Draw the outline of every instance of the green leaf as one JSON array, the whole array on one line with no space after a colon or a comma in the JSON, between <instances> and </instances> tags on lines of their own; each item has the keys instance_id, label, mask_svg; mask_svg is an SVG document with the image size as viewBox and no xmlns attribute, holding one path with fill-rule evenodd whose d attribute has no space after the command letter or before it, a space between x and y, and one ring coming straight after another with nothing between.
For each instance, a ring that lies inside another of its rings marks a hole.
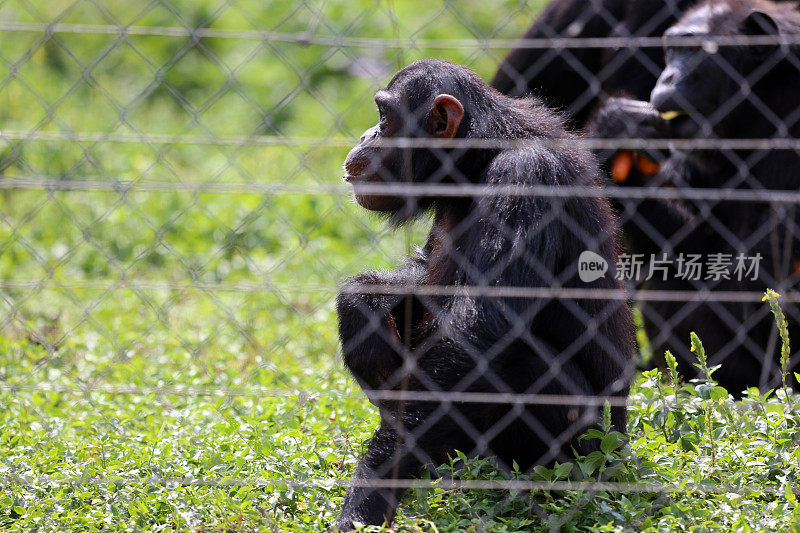
<instances>
[{"instance_id":1,"label":"green leaf","mask_svg":"<svg viewBox=\"0 0 800 533\"><path fill-rule=\"evenodd\" d=\"M551 481L553 476L553 471L541 465L536 465L533 470L533 477L541 481Z\"/></svg>"},{"instance_id":2,"label":"green leaf","mask_svg":"<svg viewBox=\"0 0 800 533\"><path fill-rule=\"evenodd\" d=\"M584 439L602 439L606 434L598 429L594 428L589 428L586 432L581 438Z\"/></svg>"},{"instance_id":3,"label":"green leaf","mask_svg":"<svg viewBox=\"0 0 800 533\"><path fill-rule=\"evenodd\" d=\"M711 389L709 394L711 399L717 400L724 399L728 398L729 394L727 390L723 387L719 386L716 386Z\"/></svg>"},{"instance_id":4,"label":"green leaf","mask_svg":"<svg viewBox=\"0 0 800 533\"><path fill-rule=\"evenodd\" d=\"M607 455L615 450L624 444L627 440L625 436L618 432L614 431L604 436L601 442L600 448L603 453Z\"/></svg>"},{"instance_id":5,"label":"green leaf","mask_svg":"<svg viewBox=\"0 0 800 533\"><path fill-rule=\"evenodd\" d=\"M681 449L687 452L692 452L697 453L698 450L694 443L693 444L687 436L681 436L678 441Z\"/></svg>"},{"instance_id":6,"label":"green leaf","mask_svg":"<svg viewBox=\"0 0 800 533\"><path fill-rule=\"evenodd\" d=\"M597 469L605 462L605 455L600 451L594 451L586 456L586 458L578 463L579 467L586 477L592 476Z\"/></svg>"},{"instance_id":7,"label":"green leaf","mask_svg":"<svg viewBox=\"0 0 800 533\"><path fill-rule=\"evenodd\" d=\"M556 463L554 470L554 475L556 480L562 479L566 479L572 471L573 467L573 463L566 463L560 464Z\"/></svg>"},{"instance_id":8,"label":"green leaf","mask_svg":"<svg viewBox=\"0 0 800 533\"><path fill-rule=\"evenodd\" d=\"M696 391L699 397L705 400L710 399L711 395L711 389L714 388L714 385L710 383L702 383L696 387Z\"/></svg>"},{"instance_id":9,"label":"green leaf","mask_svg":"<svg viewBox=\"0 0 800 533\"><path fill-rule=\"evenodd\" d=\"M797 504L797 500L795 495L790 484L788 483L787 483L784 488L784 495L787 500L788 501L795 505Z\"/></svg>"},{"instance_id":10,"label":"green leaf","mask_svg":"<svg viewBox=\"0 0 800 533\"><path fill-rule=\"evenodd\" d=\"M625 472L627 469L623 463L619 462L606 467L603 473L603 478L606 479L612 478Z\"/></svg>"}]
</instances>

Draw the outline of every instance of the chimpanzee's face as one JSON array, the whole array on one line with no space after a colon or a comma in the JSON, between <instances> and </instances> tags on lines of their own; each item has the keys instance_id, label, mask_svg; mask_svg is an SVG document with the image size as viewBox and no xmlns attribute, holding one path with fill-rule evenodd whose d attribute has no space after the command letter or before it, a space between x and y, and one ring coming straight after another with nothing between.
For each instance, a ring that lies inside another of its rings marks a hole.
<instances>
[{"instance_id":1,"label":"chimpanzee's face","mask_svg":"<svg viewBox=\"0 0 800 533\"><path fill-rule=\"evenodd\" d=\"M716 45L713 36L763 35L778 29L768 14L755 11L745 17L732 11L728 3L710 3L688 14L685 18L665 32L665 69L661 74L651 94L651 103L671 122L673 134L677 137L709 136L712 132L724 137L727 119L736 120L736 108L746 100L742 98L742 91L748 91L746 78L758 64L759 58L764 52L763 47L747 47ZM679 39L687 37L697 38L710 37L702 46L682 45Z\"/></svg>"},{"instance_id":2,"label":"chimpanzee's face","mask_svg":"<svg viewBox=\"0 0 800 533\"><path fill-rule=\"evenodd\" d=\"M413 66L400 71L385 89L378 91L375 96L379 117L378 123L364 132L358 145L351 150L346 159L344 180L352 184L357 202L367 209L384 212L397 212L403 209L409 209L408 201L401 195L393 196L371 190L365 191L361 185L369 185L374 189L376 184L387 183L408 183L425 181L431 172L431 168L439 166L439 162L431 160L430 151L413 144L421 139L451 138L455 136L464 114L463 106L455 97L445 94L427 94L415 84ZM411 145L403 146L403 141L408 141Z\"/></svg>"},{"instance_id":3,"label":"chimpanzee's face","mask_svg":"<svg viewBox=\"0 0 800 533\"><path fill-rule=\"evenodd\" d=\"M344 180L353 184L356 201L364 208L377 211L395 211L403 207L403 197L383 195L372 192L364 193L359 191L359 185L410 181L403 171L403 151L391 140L410 136L411 130L404 122L404 117L410 114L401 109L393 95L387 89L376 92L375 99L379 116L378 123L364 132L358 145L349 152L344 165L345 171Z\"/></svg>"}]
</instances>

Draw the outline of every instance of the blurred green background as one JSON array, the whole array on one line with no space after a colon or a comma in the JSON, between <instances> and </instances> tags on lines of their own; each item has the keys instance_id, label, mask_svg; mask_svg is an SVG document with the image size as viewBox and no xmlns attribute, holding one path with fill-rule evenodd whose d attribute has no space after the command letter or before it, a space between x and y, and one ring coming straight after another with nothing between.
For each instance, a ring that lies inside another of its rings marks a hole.
<instances>
[{"instance_id":1,"label":"blurred green background","mask_svg":"<svg viewBox=\"0 0 800 533\"><path fill-rule=\"evenodd\" d=\"M340 178L348 145L377 120L372 95L399 68L418 58L437 57L464 63L489 80L506 50L480 49L478 39L520 37L543 1L293 1L217 0L129 2L8 0L0 3L0 423L0 526L8 528L223 528L266 524L278 530L328 527L342 490L332 486L305 491L276 487L180 486L135 481L146 477L225 480L256 478L318 479L350 476L358 452L378 420L340 365L332 299L341 280L366 268L391 266L417 242L425 221L391 235L381 222L355 205ZM330 45L338 37L409 41L410 46ZM471 40L468 46L424 48L424 40ZM193 37L188 29L201 27L217 32Z\"/></svg>"},{"instance_id":2,"label":"blurred green background","mask_svg":"<svg viewBox=\"0 0 800 533\"><path fill-rule=\"evenodd\" d=\"M74 378L110 380L107 369L80 363L89 337L95 352L148 363L169 344L191 357L192 365L210 364L209 357L226 362L203 378L205 384L218 386L243 380L243 368L230 364L238 360L258 383L304 385L288 366L309 357L329 368L335 350L331 298L342 279L369 266L391 266L410 246L420 228L389 236L381 222L354 204L339 177L348 146L377 119L372 94L400 67L421 57L441 57L464 63L489 79L504 51L467 46L455 49L314 44L336 38L377 38L406 41L515 37L525 29L538 8L536 2L306 2L206 1L184 2L8 2L0 4L0 168L3 173L0 234L3 326L8 335L30 335L56 355L75 364ZM183 381L187 373L155 368L142 377L147 381ZM184 35L199 26L223 36L195 38ZM310 36L311 44L290 42L297 34ZM48 24L60 24L53 34L43 30ZM262 373L260 367L273 364L281 368ZM134 26L128 35L117 26ZM273 32L273 41L259 30Z\"/></svg>"}]
</instances>

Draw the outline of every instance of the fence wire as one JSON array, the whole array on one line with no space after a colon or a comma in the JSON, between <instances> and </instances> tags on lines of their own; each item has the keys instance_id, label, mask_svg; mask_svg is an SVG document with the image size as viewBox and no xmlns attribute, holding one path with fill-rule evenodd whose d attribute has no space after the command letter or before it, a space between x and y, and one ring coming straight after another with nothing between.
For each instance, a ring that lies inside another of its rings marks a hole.
<instances>
[{"instance_id":1,"label":"fence wire","mask_svg":"<svg viewBox=\"0 0 800 533\"><path fill-rule=\"evenodd\" d=\"M563 453L589 428L598 427L605 403L614 408L614 426L630 401L661 406L662 399L626 396L636 370L656 366L670 349L686 382L699 375L687 333L698 331L718 379L737 399L746 387L775 388L800 359L795 349L781 369L779 332L762 297L766 288L778 290L792 337L799 339L800 215L800 139L800 33L779 19L775 26L695 35L666 31L681 19L690 2L629 2L622 11L612 2L449 2L412 11L393 2L318 2L266 3L244 0L197 3L163 0L116 6L90 0L38 2L0 2L0 327L4 349L0 386L4 406L18 403L36 414L47 432L59 431L36 398L56 394L92 410L105 402L184 402L196 399L287 401L300 406L323 398L335 418L376 416L364 395L379 409L386 446L396 446L367 473L332 478L328 472L236 477L50 475L5 458L0 485L146 484L275 487L351 487L345 509L377 496L393 508L394 489L443 487L449 490L784 493L783 486L744 486L586 481L415 479L397 469L440 465L458 441L474 448L460 451L512 459L518 445L531 447L528 467L571 459ZM427 238L429 219L393 229L352 202L353 186L341 183L342 163L362 130L376 121L373 96L401 66L430 55L467 65L509 96L538 95L559 111L575 134L562 138L428 138L400 135L374 145L408 154L427 149L447 172L420 184L384 174L382 182L356 184L357 193L417 206L432 198L460 202L544 202L535 225L487 224L492 215L475 207L423 252L425 262L444 249L456 274L430 282L414 282L414 260L394 269ZM603 184L479 183L455 164L469 151L508 153L513 151L594 152L602 168ZM577 284L584 263L574 254L556 268L530 243L556 225L575 249L598 250L609 237L587 231L571 206L607 201L621 229L620 254L604 261L603 279L616 277L618 285ZM665 68L664 54L689 53L684 65L697 90L637 116L629 102L646 102ZM477 264L459 243L484 222L498 245L514 244L488 264ZM636 353L620 353L620 341L602 325L633 307L641 314ZM349 377L340 360L354 353L395 360L376 384L366 374ZM337 338L335 295L356 297L357 330ZM617 371L599 385L573 368L589 353ZM508 353L532 354L528 379L509 384ZM346 434L372 431L359 419L336 436L336 449L356 459ZM540 323L579 322L570 339L549 338ZM472 315L463 319L472 329L457 331L459 305L497 320L488 326ZM554 426L546 410L561 408L569 422ZM654 131L668 123L692 126L691 133ZM529 276L512 282L503 277L511 264ZM104 423L126 437L124 424L105 413ZM716 82L725 92L691 99ZM786 91L773 102L776 72ZM663 214L677 206L680 221L668 222ZM781 16L797 8L782 2Z\"/></svg>"}]
</instances>

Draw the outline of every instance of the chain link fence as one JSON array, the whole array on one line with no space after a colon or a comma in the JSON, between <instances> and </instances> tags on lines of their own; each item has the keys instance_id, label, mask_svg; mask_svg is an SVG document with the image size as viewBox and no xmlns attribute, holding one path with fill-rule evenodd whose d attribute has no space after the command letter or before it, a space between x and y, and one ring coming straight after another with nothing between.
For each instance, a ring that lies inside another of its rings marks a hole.
<instances>
[{"instance_id":1,"label":"chain link fence","mask_svg":"<svg viewBox=\"0 0 800 533\"><path fill-rule=\"evenodd\" d=\"M137 3L9 0L0 4L0 382L6 439L2 484L17 495L9 508L23 507L62 487L182 487L263 491L256 508L266 526L279 530L284 519L301 515L312 491L338 513L344 488L401 492L405 489L429 490L431 480L399 475L388 459L381 474L352 476L379 417L342 364L335 301L345 279L368 268L392 270L427 236L431 221L424 219L394 229L352 201L352 186L341 183L342 163L364 128L376 121L373 95L399 69L418 58L437 57L465 65L511 97L535 93L560 112L577 135L569 140L577 150L593 150L602 165L604 186L535 184L488 187L462 175L451 183L377 183L372 192L416 201L421 197L545 199L554 222L572 228L576 247L591 250L598 240L573 228L568 202L610 200L622 230L622 248L599 275L620 282L618 289L571 283L595 257L549 271L536 250L514 249L543 283L493 283L490 270L478 282L356 287L376 295L418 298L426 315L446 312L441 298L526 302L520 315L501 310L509 326L493 346L436 333L471 355L478 375L444 389L434 380L408 388L408 374L387 375L381 386L364 385L385 429L401 404L432 406L423 428L450 422L465 434L464 462L476 454L514 456L497 448L531 432L548 444L529 466L569 460L568 448L587 427L609 435L618 423L634 371L662 365L668 348L686 382L719 364L714 377L738 399L746 387L778 388L797 357L778 359L782 337L762 296L766 288L777 289L792 334L800 317L795 289L800 269L798 216L800 31L762 24L756 31L663 35L691 5L684 1L450 2L359 2L153 1ZM578 491L575 513L598 493L663 495L704 490L783 495L782 486L703 487L588 475L582 479L449 476L446 471L435 487L457 494L468 488L501 494L480 520L503 515L523 492L525 513L557 530L548 507L534 491ZM555 346L534 382L508 384L477 363L517 343L540 355L542 338L530 333L531 320L554 307L583 324L570 345ZM691 52L686 71L708 84L723 76L726 93L706 107L679 97L672 109L641 108L665 70L666 55ZM616 377L592 393L570 381L572 359L593 345L621 363ZM599 323L631 304L638 347L629 365L616 340L597 335ZM454 139L440 153L446 166L453 150L509 150L541 139ZM377 335L394 342L373 309L364 309L360 343ZM420 465L438 466L445 459L412 444L426 429L401 435ZM396 350L407 366L427 351L402 337ZM562 409L571 423L556 435L539 414ZM696 330L710 355L699 372L688 332ZM176 502L177 523L201 529L205 520ZM474 418L484 406L503 406L506 416L483 423ZM729 53L759 53L756 67L746 71ZM114 522L124 523L147 511L123 504ZM653 130L654 123L691 127L692 134ZM786 88L779 100L764 99L764 85ZM399 138L400 149L425 148L429 142ZM650 407L659 400L635 390L633 402ZM454 234L465 233L481 216L474 212ZM615 420L602 422L605 403L611 405ZM600 302L594 315L581 307L586 301ZM519 228L499 227L502 240ZM687 162L698 151L708 158Z\"/></svg>"}]
</instances>

